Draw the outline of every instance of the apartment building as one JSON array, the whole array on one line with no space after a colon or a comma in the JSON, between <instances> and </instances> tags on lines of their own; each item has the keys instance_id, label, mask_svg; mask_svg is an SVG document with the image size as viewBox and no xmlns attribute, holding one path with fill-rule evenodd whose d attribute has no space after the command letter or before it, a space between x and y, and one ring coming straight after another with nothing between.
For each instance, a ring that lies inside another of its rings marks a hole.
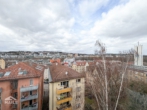
<instances>
[{"instance_id":1,"label":"apartment building","mask_svg":"<svg viewBox=\"0 0 147 110\"><path fill-rule=\"evenodd\" d=\"M85 72L88 66L92 66L96 65L96 62L88 61L89 62L83 61L77 61L73 63L72 68L74 70L75 70L80 73Z\"/></svg>"},{"instance_id":2,"label":"apartment building","mask_svg":"<svg viewBox=\"0 0 147 110\"><path fill-rule=\"evenodd\" d=\"M84 74L80 74L74 70L70 68L56 63L57 64L53 64L50 66L49 88L49 110L84 110L84 102L85 96L84 98L85 90L85 78Z\"/></svg>"},{"instance_id":3,"label":"apartment building","mask_svg":"<svg viewBox=\"0 0 147 110\"><path fill-rule=\"evenodd\" d=\"M84 72L85 70L86 65L86 61L77 61L73 63L72 68L74 70L80 73ZM87 64L87 66L88 66L88 65Z\"/></svg>"},{"instance_id":4,"label":"apartment building","mask_svg":"<svg viewBox=\"0 0 147 110\"><path fill-rule=\"evenodd\" d=\"M2 59L0 59L0 67L1 69L5 69L5 61Z\"/></svg>"},{"instance_id":5,"label":"apartment building","mask_svg":"<svg viewBox=\"0 0 147 110\"><path fill-rule=\"evenodd\" d=\"M43 77L44 69L45 67L32 63L27 63L21 62L17 64L3 70L0 70L0 110L41 110L42 108L42 104L43 86Z\"/></svg>"}]
</instances>

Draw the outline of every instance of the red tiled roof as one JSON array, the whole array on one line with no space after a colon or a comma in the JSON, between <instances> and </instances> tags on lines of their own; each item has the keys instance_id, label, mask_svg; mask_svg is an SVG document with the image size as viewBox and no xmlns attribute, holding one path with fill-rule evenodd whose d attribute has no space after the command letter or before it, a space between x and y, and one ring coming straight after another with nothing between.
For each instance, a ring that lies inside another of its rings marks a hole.
<instances>
[{"instance_id":1,"label":"red tiled roof","mask_svg":"<svg viewBox=\"0 0 147 110\"><path fill-rule=\"evenodd\" d=\"M84 61L80 61L75 63L77 64L75 65L80 66L85 66L86 62Z\"/></svg>"},{"instance_id":2,"label":"red tiled roof","mask_svg":"<svg viewBox=\"0 0 147 110\"><path fill-rule=\"evenodd\" d=\"M93 66L96 65L96 62L88 62L89 66Z\"/></svg>"},{"instance_id":3,"label":"red tiled roof","mask_svg":"<svg viewBox=\"0 0 147 110\"><path fill-rule=\"evenodd\" d=\"M25 78L38 77L39 77L43 74L44 70L45 67L43 66L39 66L42 67L42 70L36 69L36 68L38 65L34 63L30 64L30 63L21 62L17 64L2 70L0 70L1 73L5 74L7 72L11 72L10 75L1 77L0 80L0 81L5 80L21 79ZM19 75L21 74L18 74L20 70L26 70L27 72L26 76L25 74Z\"/></svg>"},{"instance_id":4,"label":"red tiled roof","mask_svg":"<svg viewBox=\"0 0 147 110\"><path fill-rule=\"evenodd\" d=\"M52 79L52 82L56 82L61 81L73 79L85 77L84 74L80 73L79 73L76 71L68 67L64 66L60 64L55 65L57 64L52 64L50 67L50 71Z\"/></svg>"}]
</instances>

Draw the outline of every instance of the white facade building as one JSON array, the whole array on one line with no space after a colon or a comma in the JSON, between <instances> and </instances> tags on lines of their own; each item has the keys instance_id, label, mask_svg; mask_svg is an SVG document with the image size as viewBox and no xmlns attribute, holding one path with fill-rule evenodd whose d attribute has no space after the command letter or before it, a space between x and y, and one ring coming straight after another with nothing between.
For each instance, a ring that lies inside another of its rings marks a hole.
<instances>
[{"instance_id":1,"label":"white facade building","mask_svg":"<svg viewBox=\"0 0 147 110\"><path fill-rule=\"evenodd\" d=\"M143 61L142 48L144 46L140 45L139 46L139 42L138 45L134 47L135 52L134 53L134 65L139 66L143 66Z\"/></svg>"}]
</instances>

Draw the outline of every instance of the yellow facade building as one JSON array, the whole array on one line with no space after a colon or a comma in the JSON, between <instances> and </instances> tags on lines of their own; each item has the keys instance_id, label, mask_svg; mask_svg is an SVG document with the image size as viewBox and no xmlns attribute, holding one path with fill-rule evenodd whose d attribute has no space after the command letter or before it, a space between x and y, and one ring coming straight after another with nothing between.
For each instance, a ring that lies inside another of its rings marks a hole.
<instances>
[{"instance_id":1,"label":"yellow facade building","mask_svg":"<svg viewBox=\"0 0 147 110\"><path fill-rule=\"evenodd\" d=\"M0 59L0 67L1 69L5 69L5 61L2 59Z\"/></svg>"},{"instance_id":2,"label":"yellow facade building","mask_svg":"<svg viewBox=\"0 0 147 110\"><path fill-rule=\"evenodd\" d=\"M77 72L73 70L72 69L59 64L54 64L50 66L49 83L49 110L83 110L84 108L84 102L85 96L84 98L85 92L85 80L84 75Z\"/></svg>"}]
</instances>

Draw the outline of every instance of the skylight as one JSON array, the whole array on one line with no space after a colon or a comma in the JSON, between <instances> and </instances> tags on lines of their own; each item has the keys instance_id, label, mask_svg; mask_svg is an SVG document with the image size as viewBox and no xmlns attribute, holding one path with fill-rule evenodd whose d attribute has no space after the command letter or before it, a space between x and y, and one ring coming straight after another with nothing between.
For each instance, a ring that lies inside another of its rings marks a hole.
<instances>
[{"instance_id":1,"label":"skylight","mask_svg":"<svg viewBox=\"0 0 147 110\"><path fill-rule=\"evenodd\" d=\"M23 71L21 71L17 74L22 75L23 73Z\"/></svg>"},{"instance_id":2,"label":"skylight","mask_svg":"<svg viewBox=\"0 0 147 110\"><path fill-rule=\"evenodd\" d=\"M0 73L0 78L4 76L4 74L2 73Z\"/></svg>"},{"instance_id":3,"label":"skylight","mask_svg":"<svg viewBox=\"0 0 147 110\"><path fill-rule=\"evenodd\" d=\"M3 75L5 76L9 76L11 72L7 72Z\"/></svg>"},{"instance_id":4,"label":"skylight","mask_svg":"<svg viewBox=\"0 0 147 110\"><path fill-rule=\"evenodd\" d=\"M44 68L40 66L37 66L36 69L41 70Z\"/></svg>"}]
</instances>

